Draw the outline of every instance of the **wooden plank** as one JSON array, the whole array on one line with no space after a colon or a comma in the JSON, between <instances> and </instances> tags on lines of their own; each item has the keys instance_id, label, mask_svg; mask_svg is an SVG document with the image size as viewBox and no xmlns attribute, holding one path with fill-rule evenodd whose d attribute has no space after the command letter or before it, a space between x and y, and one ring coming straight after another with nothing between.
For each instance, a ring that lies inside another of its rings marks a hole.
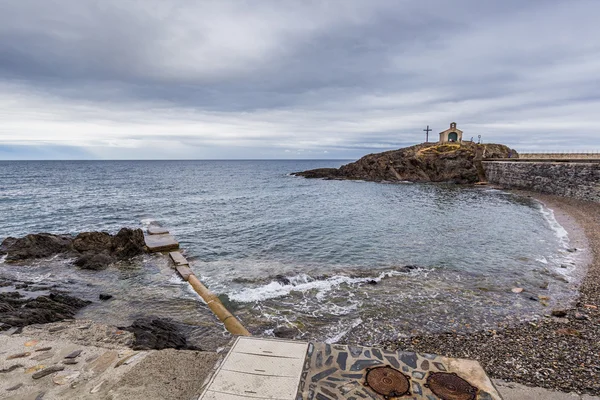
<instances>
[{"instance_id":1,"label":"wooden plank","mask_svg":"<svg viewBox=\"0 0 600 400\"><path fill-rule=\"evenodd\" d=\"M189 264L185 257L178 251L174 251L169 253L170 258L172 259L176 266L177 265L189 265Z\"/></svg>"},{"instance_id":2,"label":"wooden plank","mask_svg":"<svg viewBox=\"0 0 600 400\"><path fill-rule=\"evenodd\" d=\"M169 234L163 234L159 235L145 235L145 242L147 247L150 252L161 252L175 250L179 248L179 244L173 236Z\"/></svg>"}]
</instances>

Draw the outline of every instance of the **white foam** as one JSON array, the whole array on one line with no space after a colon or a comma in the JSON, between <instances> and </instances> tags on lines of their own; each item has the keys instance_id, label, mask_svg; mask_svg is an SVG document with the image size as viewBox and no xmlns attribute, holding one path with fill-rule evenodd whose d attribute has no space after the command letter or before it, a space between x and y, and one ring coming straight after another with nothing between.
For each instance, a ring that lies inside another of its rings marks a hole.
<instances>
[{"instance_id":1,"label":"white foam","mask_svg":"<svg viewBox=\"0 0 600 400\"><path fill-rule=\"evenodd\" d=\"M7 256L6 254L2 256L0 256L0 264L5 262Z\"/></svg>"},{"instance_id":2,"label":"white foam","mask_svg":"<svg viewBox=\"0 0 600 400\"><path fill-rule=\"evenodd\" d=\"M316 298L321 301L325 299L326 294L333 289L338 287L343 284L353 285L373 281L380 282L383 278L402 274L397 271L387 271L381 273L376 277L368 277L354 278L347 276L337 275L321 280L316 280L306 274L302 274L288 278L291 284L283 284L277 281L273 281L265 285L254 288L245 289L229 294L231 300L244 303L261 301L286 296L293 292L305 292L313 290L317 290Z\"/></svg>"},{"instance_id":3,"label":"white foam","mask_svg":"<svg viewBox=\"0 0 600 400\"><path fill-rule=\"evenodd\" d=\"M145 218L140 221L143 226L148 226L156 222L156 220L151 218Z\"/></svg>"},{"instance_id":4,"label":"white foam","mask_svg":"<svg viewBox=\"0 0 600 400\"><path fill-rule=\"evenodd\" d=\"M564 227L556 220L553 210L548 208L540 203L540 210L544 218L548 223L550 227L555 233L561 243L565 248L569 248L569 240L568 233Z\"/></svg>"},{"instance_id":5,"label":"white foam","mask_svg":"<svg viewBox=\"0 0 600 400\"><path fill-rule=\"evenodd\" d=\"M546 258L542 256L541 258L537 258L534 260L544 264L548 264L548 260Z\"/></svg>"},{"instance_id":6,"label":"white foam","mask_svg":"<svg viewBox=\"0 0 600 400\"><path fill-rule=\"evenodd\" d=\"M180 285L185 284L185 282L180 276L178 273L175 273L169 278L168 283L172 285Z\"/></svg>"},{"instance_id":7,"label":"white foam","mask_svg":"<svg viewBox=\"0 0 600 400\"><path fill-rule=\"evenodd\" d=\"M330 344L334 344L338 342L340 340L352 329L356 327L362 323L364 321L360 318L359 318L355 320L354 320L349 328L340 332L332 337L329 338L325 340L325 343Z\"/></svg>"}]
</instances>

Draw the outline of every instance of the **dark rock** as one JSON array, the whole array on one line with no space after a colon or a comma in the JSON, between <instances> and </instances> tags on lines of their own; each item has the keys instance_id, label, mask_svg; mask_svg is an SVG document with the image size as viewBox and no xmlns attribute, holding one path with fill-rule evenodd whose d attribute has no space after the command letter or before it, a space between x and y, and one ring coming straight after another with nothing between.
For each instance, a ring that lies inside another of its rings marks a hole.
<instances>
[{"instance_id":1,"label":"dark rock","mask_svg":"<svg viewBox=\"0 0 600 400\"><path fill-rule=\"evenodd\" d=\"M275 281L283 285L290 285L291 283L291 281L286 277L282 275L276 275L274 279L275 279Z\"/></svg>"},{"instance_id":2,"label":"dark rock","mask_svg":"<svg viewBox=\"0 0 600 400\"><path fill-rule=\"evenodd\" d=\"M72 237L69 235L58 235L46 233L40 233L38 234L31 234L21 238L16 239L10 237L4 240L0 246L3 254L7 254L6 261L11 262L27 259L36 258L43 258L70 251L72 244Z\"/></svg>"},{"instance_id":3,"label":"dark rock","mask_svg":"<svg viewBox=\"0 0 600 400\"><path fill-rule=\"evenodd\" d=\"M19 383L6 389L8 391L13 391L18 389L23 386L23 383Z\"/></svg>"},{"instance_id":4,"label":"dark rock","mask_svg":"<svg viewBox=\"0 0 600 400\"><path fill-rule=\"evenodd\" d=\"M563 309L554 309L551 311L551 315L555 317L561 318L566 316L567 315L567 311Z\"/></svg>"},{"instance_id":5,"label":"dark rock","mask_svg":"<svg viewBox=\"0 0 600 400\"><path fill-rule=\"evenodd\" d=\"M133 345L133 350L148 350L155 349L160 350L168 348L180 349L199 350L199 349L188 344L182 328L171 320L148 317L150 318L142 318L134 321L132 325L128 327L120 327L120 329L132 332L135 336L135 341Z\"/></svg>"},{"instance_id":6,"label":"dark rock","mask_svg":"<svg viewBox=\"0 0 600 400\"><path fill-rule=\"evenodd\" d=\"M55 372L58 372L64 370L65 366L55 365L34 373L32 376L33 379L39 379Z\"/></svg>"},{"instance_id":7,"label":"dark rock","mask_svg":"<svg viewBox=\"0 0 600 400\"><path fill-rule=\"evenodd\" d=\"M141 229L135 229L123 228L112 238L111 249L113 255L122 260L130 258L145 253L145 242L143 232Z\"/></svg>"},{"instance_id":8,"label":"dark rock","mask_svg":"<svg viewBox=\"0 0 600 400\"><path fill-rule=\"evenodd\" d=\"M99 294L99 299L105 301L110 299L113 298L113 295L107 294Z\"/></svg>"},{"instance_id":9,"label":"dark rock","mask_svg":"<svg viewBox=\"0 0 600 400\"><path fill-rule=\"evenodd\" d=\"M109 233L105 232L84 232L77 235L73 241L73 248L77 251L81 253L89 253L87 252L99 253L105 251L110 250L112 246L112 237Z\"/></svg>"},{"instance_id":10,"label":"dark rock","mask_svg":"<svg viewBox=\"0 0 600 400\"><path fill-rule=\"evenodd\" d=\"M8 292L6 293L0 293L0 319L3 323L0 330L6 330L16 327L21 327L33 324L41 324L55 322L74 317L78 310L91 303L90 302L63 294L55 293L51 293L46 296L40 296L36 298L24 298L19 292Z\"/></svg>"},{"instance_id":11,"label":"dark rock","mask_svg":"<svg viewBox=\"0 0 600 400\"><path fill-rule=\"evenodd\" d=\"M379 283L375 280L370 280L366 282L368 283L366 284L372 285L376 285Z\"/></svg>"},{"instance_id":12,"label":"dark rock","mask_svg":"<svg viewBox=\"0 0 600 400\"><path fill-rule=\"evenodd\" d=\"M7 373L24 366L21 364L16 364L4 369L2 369L1 368L0 373Z\"/></svg>"},{"instance_id":13,"label":"dark rock","mask_svg":"<svg viewBox=\"0 0 600 400\"><path fill-rule=\"evenodd\" d=\"M63 358L67 359L73 359L79 356L82 352L82 350L77 350L72 352Z\"/></svg>"},{"instance_id":14,"label":"dark rock","mask_svg":"<svg viewBox=\"0 0 600 400\"><path fill-rule=\"evenodd\" d=\"M299 329L295 327L281 326L277 326L273 331L274 336L278 337L279 338L286 338L291 339L296 337L296 336L300 334L300 333Z\"/></svg>"},{"instance_id":15,"label":"dark rock","mask_svg":"<svg viewBox=\"0 0 600 400\"><path fill-rule=\"evenodd\" d=\"M442 182L465 183L473 183L486 179L481 160L484 153L486 158L507 158L511 151L513 157L518 157L517 152L503 145L497 144L484 144L480 145L468 142L443 144L433 143L425 143L397 150L364 156L360 160L343 166L338 169L324 168L294 173L293 175L309 178L343 179L375 181L379 182L383 181Z\"/></svg>"},{"instance_id":16,"label":"dark rock","mask_svg":"<svg viewBox=\"0 0 600 400\"><path fill-rule=\"evenodd\" d=\"M20 238L14 238L10 237L4 240L0 246L0 254L7 254L6 261L11 262L34 258L43 258L59 254L71 257L77 257L75 264L83 268L96 270L104 268L118 260L125 260L141 254L145 251L145 243L142 229L123 228L117 234L113 236L106 232L86 232L78 234L75 238L69 235L57 235L45 233L33 234Z\"/></svg>"},{"instance_id":17,"label":"dark rock","mask_svg":"<svg viewBox=\"0 0 600 400\"><path fill-rule=\"evenodd\" d=\"M84 269L97 270L105 269L111 264L117 261L116 258L112 257L107 251L100 253L96 254L92 253L85 254L77 259L74 264Z\"/></svg>"}]
</instances>

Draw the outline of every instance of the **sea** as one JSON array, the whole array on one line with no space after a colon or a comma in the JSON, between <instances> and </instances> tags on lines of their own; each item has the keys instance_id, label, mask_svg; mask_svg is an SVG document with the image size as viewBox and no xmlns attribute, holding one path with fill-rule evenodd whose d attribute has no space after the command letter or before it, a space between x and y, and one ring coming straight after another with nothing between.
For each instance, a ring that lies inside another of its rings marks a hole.
<instances>
[{"instance_id":1,"label":"sea","mask_svg":"<svg viewBox=\"0 0 600 400\"><path fill-rule=\"evenodd\" d=\"M77 234L86 231L117 232L121 227L144 228L153 223L167 227L178 240L195 273L238 317L255 335L285 334L335 343L375 344L413 334L491 329L542 317L551 307L573 301L581 272L564 228L557 222L552 211L532 198L490 188L448 184L386 183L309 179L293 176L293 172L326 167L338 167L348 161L333 160L249 161L22 161L0 162L0 239L40 232ZM15 266L0 260L0 278L51 283L55 288L94 301L77 316L125 327L138 317L159 317L196 327L195 338L209 348L211 338L227 336L203 302L175 272L164 255L149 255L99 271L81 270L59 256ZM111 293L115 298L104 302L98 300L99 293Z\"/></svg>"}]
</instances>

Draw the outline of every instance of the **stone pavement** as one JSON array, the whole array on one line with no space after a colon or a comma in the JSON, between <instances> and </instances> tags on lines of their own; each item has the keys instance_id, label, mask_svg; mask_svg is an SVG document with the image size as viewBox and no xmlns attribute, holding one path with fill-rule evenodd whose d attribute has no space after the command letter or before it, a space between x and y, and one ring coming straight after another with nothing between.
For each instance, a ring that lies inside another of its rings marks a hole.
<instances>
[{"instance_id":1,"label":"stone pavement","mask_svg":"<svg viewBox=\"0 0 600 400\"><path fill-rule=\"evenodd\" d=\"M78 320L57 323L25 327L24 334L0 335L0 399L25 400L82 399L173 400L208 399L242 400L249 399L293 400L310 399L361 400L384 399L385 394L392 395L407 393L397 399L446 399L474 400L489 399L520 400L600 400L593 396L562 393L494 380L495 389L477 362L405 352L387 352L383 349L247 337L239 337L226 355L208 352L169 349L137 352L129 348L131 334L110 326Z\"/></svg>"},{"instance_id":2,"label":"stone pavement","mask_svg":"<svg viewBox=\"0 0 600 400\"><path fill-rule=\"evenodd\" d=\"M112 339L110 334L94 335L95 331L103 331L103 325L93 325L81 330L82 336L69 340L59 337L69 330L51 331L44 335L29 336L20 334L10 335L0 334L0 399L20 400L89 399L116 400L120 399L135 400L191 399L197 397L202 391L203 381L210 376L221 356L217 353L168 349L136 352ZM76 325L75 330L82 326L81 321L47 324L51 328L62 328L69 324ZM118 337L132 335L113 327ZM46 338L56 334L55 340Z\"/></svg>"},{"instance_id":3,"label":"stone pavement","mask_svg":"<svg viewBox=\"0 0 600 400\"><path fill-rule=\"evenodd\" d=\"M397 398L419 400L498 400L502 399L478 362L407 352L392 352L370 347L357 347L319 343L308 343L248 337L239 337L200 398L204 400L242 400L246 399L305 400L352 400Z\"/></svg>"}]
</instances>

